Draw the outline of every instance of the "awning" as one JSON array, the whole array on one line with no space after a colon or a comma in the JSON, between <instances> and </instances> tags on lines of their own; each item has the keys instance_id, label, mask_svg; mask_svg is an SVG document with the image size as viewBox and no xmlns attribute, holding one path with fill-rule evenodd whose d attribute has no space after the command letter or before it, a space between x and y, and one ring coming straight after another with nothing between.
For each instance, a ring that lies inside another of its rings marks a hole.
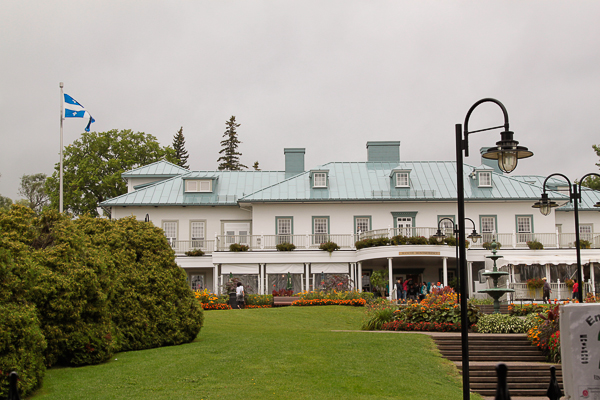
<instances>
[{"instance_id":1,"label":"awning","mask_svg":"<svg viewBox=\"0 0 600 400\"><path fill-rule=\"evenodd\" d=\"M231 273L234 274L252 274L259 275L259 268L258 264L221 264L221 274L223 275Z\"/></svg>"},{"instance_id":2,"label":"awning","mask_svg":"<svg viewBox=\"0 0 600 400\"><path fill-rule=\"evenodd\" d=\"M562 264L577 264L576 254L568 255L545 255L541 254L532 256L508 255L497 260L497 265L501 266L510 264L515 265L523 264L528 265L538 264L542 265L549 264L555 265ZM582 265L592 262L600 262L600 257L586 257L582 256L581 261Z\"/></svg>"},{"instance_id":3,"label":"awning","mask_svg":"<svg viewBox=\"0 0 600 400\"><path fill-rule=\"evenodd\" d=\"M266 264L266 274L270 274L293 273L297 273L299 274L304 273L304 264L297 263L285 264L278 264L275 263L271 264Z\"/></svg>"},{"instance_id":4,"label":"awning","mask_svg":"<svg viewBox=\"0 0 600 400\"><path fill-rule=\"evenodd\" d=\"M340 273L349 273L349 268L348 263L311 263L311 273L315 274L318 273L327 273L331 274Z\"/></svg>"}]
</instances>

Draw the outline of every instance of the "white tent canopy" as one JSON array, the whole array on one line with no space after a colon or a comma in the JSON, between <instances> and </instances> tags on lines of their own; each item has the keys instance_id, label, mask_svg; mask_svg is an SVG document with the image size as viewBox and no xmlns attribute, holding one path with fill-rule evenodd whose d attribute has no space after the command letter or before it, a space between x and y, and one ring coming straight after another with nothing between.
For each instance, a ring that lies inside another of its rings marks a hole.
<instances>
[{"instance_id":1,"label":"white tent canopy","mask_svg":"<svg viewBox=\"0 0 600 400\"><path fill-rule=\"evenodd\" d=\"M269 274L294 273L300 273L298 274L304 273L304 264L300 263L280 264L275 263L273 264L266 264L266 273Z\"/></svg>"},{"instance_id":2,"label":"white tent canopy","mask_svg":"<svg viewBox=\"0 0 600 400\"><path fill-rule=\"evenodd\" d=\"M517 255L508 255L497 260L497 265L500 266L511 264L512 265L518 265L523 264L527 265L538 264L543 265L550 264L554 265L563 264L577 264L576 254L568 255L561 255L541 254L539 255L529 255L525 256ZM600 262L600 257L581 257L581 264L584 265L591 262Z\"/></svg>"},{"instance_id":3,"label":"white tent canopy","mask_svg":"<svg viewBox=\"0 0 600 400\"><path fill-rule=\"evenodd\" d=\"M248 275L249 274L259 274L259 264L221 264L221 273L222 275L231 273L232 274Z\"/></svg>"},{"instance_id":4,"label":"white tent canopy","mask_svg":"<svg viewBox=\"0 0 600 400\"><path fill-rule=\"evenodd\" d=\"M349 268L348 263L311 263L311 271L313 274L320 273L327 273L331 274L340 273L349 273Z\"/></svg>"}]
</instances>

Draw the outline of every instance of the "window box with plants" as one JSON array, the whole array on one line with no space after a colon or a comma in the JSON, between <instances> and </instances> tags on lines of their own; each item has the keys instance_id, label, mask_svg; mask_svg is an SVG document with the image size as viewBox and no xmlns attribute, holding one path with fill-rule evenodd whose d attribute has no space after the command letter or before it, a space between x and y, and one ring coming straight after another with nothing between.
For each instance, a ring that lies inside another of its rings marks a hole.
<instances>
[{"instance_id":1,"label":"window box with plants","mask_svg":"<svg viewBox=\"0 0 600 400\"><path fill-rule=\"evenodd\" d=\"M529 249L536 250L544 249L544 247L542 243L538 241L534 240L532 241L527 241L526 243L529 248Z\"/></svg>"},{"instance_id":2,"label":"window box with plants","mask_svg":"<svg viewBox=\"0 0 600 400\"><path fill-rule=\"evenodd\" d=\"M320 244L319 249L322 250L329 251L327 252L331 253L336 250L338 250L341 248L334 242L328 241L330 242L325 242Z\"/></svg>"},{"instance_id":3,"label":"window box with plants","mask_svg":"<svg viewBox=\"0 0 600 400\"><path fill-rule=\"evenodd\" d=\"M234 252L244 252L249 251L249 246L247 245L240 244L236 243L232 243L229 247L229 251Z\"/></svg>"},{"instance_id":4,"label":"window box with plants","mask_svg":"<svg viewBox=\"0 0 600 400\"><path fill-rule=\"evenodd\" d=\"M278 244L276 246L277 251L291 251L295 250L296 246L294 244L286 242Z\"/></svg>"}]
</instances>

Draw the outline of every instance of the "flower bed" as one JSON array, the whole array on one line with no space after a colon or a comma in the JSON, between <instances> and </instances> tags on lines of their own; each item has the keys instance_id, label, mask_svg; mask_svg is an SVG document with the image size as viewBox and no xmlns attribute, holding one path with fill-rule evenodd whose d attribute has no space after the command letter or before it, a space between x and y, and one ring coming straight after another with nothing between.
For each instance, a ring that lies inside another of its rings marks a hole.
<instances>
[{"instance_id":1,"label":"flower bed","mask_svg":"<svg viewBox=\"0 0 600 400\"><path fill-rule=\"evenodd\" d=\"M309 306L332 305L357 306L365 306L367 300L363 299L351 299L347 300L333 299L300 299L292 302L292 306Z\"/></svg>"},{"instance_id":2,"label":"flower bed","mask_svg":"<svg viewBox=\"0 0 600 400\"><path fill-rule=\"evenodd\" d=\"M230 310L231 308L229 304L221 304L217 303L211 304L205 303L201 303L202 308L205 310Z\"/></svg>"},{"instance_id":3,"label":"flower bed","mask_svg":"<svg viewBox=\"0 0 600 400\"><path fill-rule=\"evenodd\" d=\"M461 325L458 322L457 324L444 322L440 323L436 322L424 322L412 323L399 320L385 323L381 326L381 330L400 331L419 331L442 332L455 332L460 330Z\"/></svg>"}]
</instances>

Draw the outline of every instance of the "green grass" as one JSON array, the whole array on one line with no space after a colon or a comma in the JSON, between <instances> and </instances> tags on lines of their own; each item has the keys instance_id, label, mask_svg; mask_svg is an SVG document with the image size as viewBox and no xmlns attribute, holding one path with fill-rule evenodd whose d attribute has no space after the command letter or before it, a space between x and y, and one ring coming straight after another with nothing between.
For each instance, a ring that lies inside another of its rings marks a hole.
<instances>
[{"instance_id":1,"label":"green grass","mask_svg":"<svg viewBox=\"0 0 600 400\"><path fill-rule=\"evenodd\" d=\"M195 342L184 345L117 354L110 362L100 365L76 368L56 368L48 370L43 386L32 398L36 400L67 399L293 399L441 399L462 399L461 379L450 362L442 359L428 336L414 333L336 332L331 330L358 330L364 309L339 306L295 307L205 312L205 325Z\"/></svg>"}]
</instances>

